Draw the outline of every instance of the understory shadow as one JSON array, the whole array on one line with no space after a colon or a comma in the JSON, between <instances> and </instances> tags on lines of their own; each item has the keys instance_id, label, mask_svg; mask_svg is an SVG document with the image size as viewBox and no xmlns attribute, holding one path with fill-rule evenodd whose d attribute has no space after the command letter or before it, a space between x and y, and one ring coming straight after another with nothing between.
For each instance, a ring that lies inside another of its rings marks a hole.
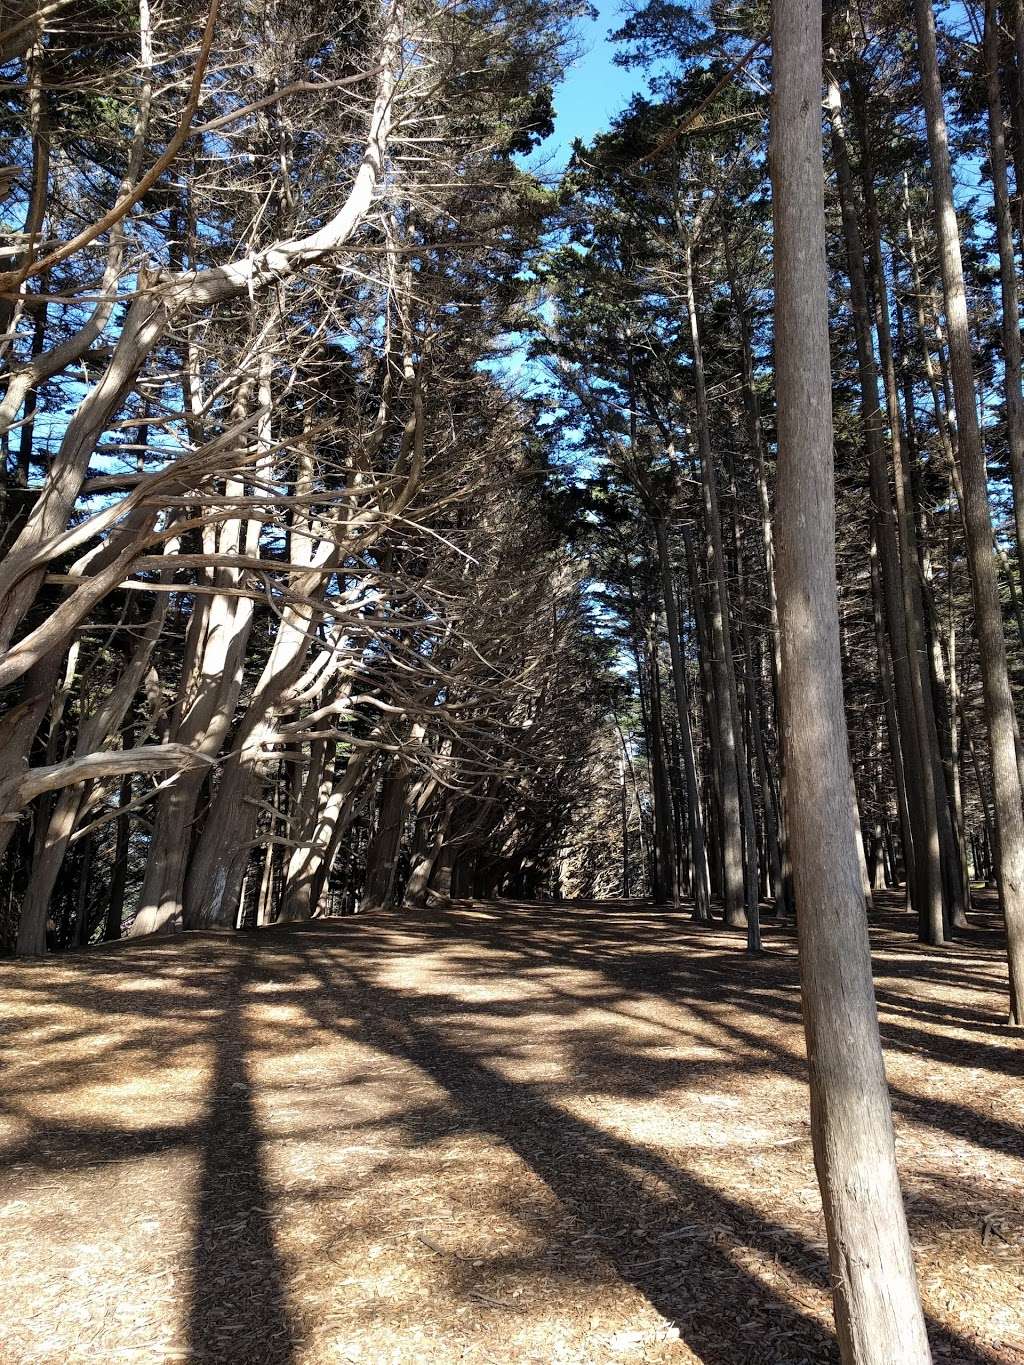
<instances>
[{"instance_id":1,"label":"understory shadow","mask_svg":"<svg viewBox=\"0 0 1024 1365\"><path fill-rule=\"evenodd\" d=\"M821 1284L827 1269L819 1253L795 1243L788 1229L765 1222L686 1172L550 1103L534 1086L511 1081L428 1023L432 998L395 992L363 977L349 961L325 960L311 943L304 954L306 970L319 976L325 989L310 993L305 1002L329 1028L336 996L345 1001L345 1014L333 1016L335 1029L351 1019L355 1038L392 1057L409 1061L446 1090L471 1126L504 1142L550 1189L564 1209L598 1236L619 1277L639 1290L707 1365L748 1365L765 1358L760 1352L770 1322L773 1365L838 1361L834 1338L815 1320L730 1259L727 1248L712 1237L771 1250L805 1277ZM665 1258L639 1264L623 1224L671 1234L697 1221L707 1234L667 1240Z\"/></svg>"},{"instance_id":2,"label":"understory shadow","mask_svg":"<svg viewBox=\"0 0 1024 1365\"><path fill-rule=\"evenodd\" d=\"M96 1080L155 1069L186 1039L211 1066L199 1122L186 1123L157 1106L137 1128L77 1126L68 1115L38 1120L3 1153L18 1166L9 1188L36 1175L179 1151L198 1158L187 1316L187 1358L198 1365L292 1365L318 1310L288 1297L289 1267L275 1239L273 1201L283 1196L267 1157L271 1142L330 1131L361 1084L382 1086L397 1134L388 1159L423 1155L435 1137L455 1130L489 1135L541 1181L565 1215L566 1228L539 1226L545 1245L510 1263L510 1270L593 1290L617 1277L643 1295L705 1365L831 1365L838 1357L834 1335L818 1316L829 1274L820 1243L781 1221L794 1207L708 1173L694 1147L656 1147L589 1117L588 1095L609 1096L622 1105L675 1092L681 1096L777 1077L804 1087L796 960L783 935L769 940L769 954L755 963L743 955L742 938L642 907L565 910L497 905L417 914L384 914L229 936L203 936L75 959L20 979L26 1006L20 1028L40 1030L31 995L55 1006L19 1084L25 1100L56 1094L86 1074ZM902 1011L882 1024L889 1048L952 1066L1020 1074L1011 1049L926 1030L936 1004L899 993L903 976L933 988L945 980L978 992L994 989L991 957L905 959L894 949L882 972ZM260 1066L264 1048L312 1058L332 1035L369 1051L329 1100L307 1097L309 1128L261 1126L255 1093L274 1103ZM895 1106L909 1119L1002 1152L1015 1150L1022 1131L1007 1120L975 1112L965 1095L926 1098L895 1088ZM566 1063L552 1080L510 1079L520 1042L550 1026L565 1049ZM960 1365L998 1365L999 1355L930 1321L935 1353ZM77 1028L74 1010L103 1023L87 1059L61 1055ZM601 1255L591 1264L560 1254L576 1229ZM964 1192L935 1188L932 1212L939 1220ZM989 1025L984 1009L963 1006L951 1025ZM360 1225L339 1211L335 1234L359 1241ZM302 1197L322 1202L330 1191L317 1179ZM18 1084L0 1102L18 1119ZM380 1130L380 1108L365 1113L366 1129ZM277 1014L258 1014L269 985ZM383 1161L373 1178L392 1179Z\"/></svg>"},{"instance_id":3,"label":"understory shadow","mask_svg":"<svg viewBox=\"0 0 1024 1365\"><path fill-rule=\"evenodd\" d=\"M288 1365L293 1359L294 1328L286 1299L286 1270L275 1243L264 1157L264 1146L253 1104L248 1062L249 1042L245 1013L245 985L255 944L242 941L232 945L236 950L210 983L210 998L219 1011L212 1026L214 1055L206 1113L196 1136L201 1166L195 1218L191 1293L188 1314L190 1360L218 1365Z\"/></svg>"},{"instance_id":4,"label":"understory shadow","mask_svg":"<svg viewBox=\"0 0 1024 1365\"><path fill-rule=\"evenodd\" d=\"M684 1168L562 1109L532 1083L509 1080L494 1064L501 1054L455 1038L444 1016L460 1008L456 996L390 988L356 964L373 951L347 935L332 943L312 926L292 939L305 971L320 979L323 988L306 993L303 1004L322 1027L340 1029L394 1059L410 1062L447 1092L470 1127L499 1139L543 1181L564 1209L596 1236L619 1277L642 1293L706 1365L785 1365L839 1360L834 1335L783 1292L777 1292L761 1272L775 1264L818 1290L828 1290L828 1270L822 1248L728 1195ZM937 1351L963 1365L997 1365L994 1354L930 1319L928 1332ZM639 1262L629 1226L640 1228L663 1249ZM738 1263L737 1250L759 1252L756 1272ZM698 1229L696 1235L678 1237L684 1226Z\"/></svg>"}]
</instances>

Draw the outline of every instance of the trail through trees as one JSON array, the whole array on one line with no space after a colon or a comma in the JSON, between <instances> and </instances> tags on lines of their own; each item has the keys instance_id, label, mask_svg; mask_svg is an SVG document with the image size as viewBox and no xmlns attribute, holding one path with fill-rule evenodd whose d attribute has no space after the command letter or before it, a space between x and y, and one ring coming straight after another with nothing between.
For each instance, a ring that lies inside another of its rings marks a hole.
<instances>
[{"instance_id":1,"label":"trail through trees","mask_svg":"<svg viewBox=\"0 0 1024 1365\"><path fill-rule=\"evenodd\" d=\"M607 41L639 89L589 141L565 145L556 116L587 14L578 0L216 0L16 1L0 13L0 927L2 952L26 960L121 939L284 926L378 910L427 915L455 900L646 903L720 934L742 933L754 980L772 935L797 927L811 1065L813 1128L845 1360L926 1360L928 1348L902 1210L867 940L895 902L905 936L952 962L995 903L1003 926L1008 1047L1024 1020L1024 746L1024 433L1020 317L1024 230L1024 5L994 0L947 6L804 1L628 4Z\"/></svg>"}]
</instances>

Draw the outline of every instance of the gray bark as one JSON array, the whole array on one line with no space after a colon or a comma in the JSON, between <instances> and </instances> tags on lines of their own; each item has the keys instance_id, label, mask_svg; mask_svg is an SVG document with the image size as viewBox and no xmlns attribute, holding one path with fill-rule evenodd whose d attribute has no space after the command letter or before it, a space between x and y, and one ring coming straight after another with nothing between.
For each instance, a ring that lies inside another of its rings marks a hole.
<instances>
[{"instance_id":1,"label":"gray bark","mask_svg":"<svg viewBox=\"0 0 1024 1365\"><path fill-rule=\"evenodd\" d=\"M985 458L978 419L970 333L958 227L955 213L947 135L937 55L934 15L930 0L914 0L922 91L928 129L933 195L943 285L950 366L956 414L968 559L971 573L987 726L989 733L997 836L999 889L1007 928L1010 981L1010 1020L1016 1024L1024 1023L1024 814L1014 732L1015 720L999 596Z\"/></svg>"},{"instance_id":2,"label":"gray bark","mask_svg":"<svg viewBox=\"0 0 1024 1365\"><path fill-rule=\"evenodd\" d=\"M811 1081L812 1138L825 1213L840 1352L846 1365L920 1365L931 1360L917 1287L895 1159L891 1112L881 1050L855 840L849 813L849 765L842 685L837 598L831 392L821 122L821 0L776 0L772 12L774 74L771 159L775 232L775 304L779 458L776 506L783 721L789 783L789 820L797 904L804 1017Z\"/></svg>"}]
</instances>

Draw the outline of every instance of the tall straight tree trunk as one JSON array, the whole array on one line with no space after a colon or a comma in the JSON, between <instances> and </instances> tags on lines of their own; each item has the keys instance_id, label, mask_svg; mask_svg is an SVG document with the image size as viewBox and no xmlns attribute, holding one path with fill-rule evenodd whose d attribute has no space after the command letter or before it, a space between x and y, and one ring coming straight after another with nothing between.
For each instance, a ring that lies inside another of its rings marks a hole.
<instances>
[{"instance_id":1,"label":"tall straight tree trunk","mask_svg":"<svg viewBox=\"0 0 1024 1365\"><path fill-rule=\"evenodd\" d=\"M642 660L641 646L638 638L633 637L631 643L636 672L641 721L647 752L647 762L652 808L649 839L646 852L646 863L648 871L648 883L651 899L657 902L664 898L659 879L658 844L659 832L657 812L660 795L660 783L657 776L655 749L655 740L651 724L646 665Z\"/></svg>"},{"instance_id":2,"label":"tall straight tree trunk","mask_svg":"<svg viewBox=\"0 0 1024 1365\"><path fill-rule=\"evenodd\" d=\"M774 898L777 906L781 898L782 876L777 809L766 754L757 688L756 672L754 668L755 655L751 632L744 612L742 627L744 646L747 662L744 672L744 684L750 721L751 748L753 752L764 813L766 858L768 874L767 893Z\"/></svg>"},{"instance_id":3,"label":"tall straight tree trunk","mask_svg":"<svg viewBox=\"0 0 1024 1365\"><path fill-rule=\"evenodd\" d=\"M961 730L959 714L959 687L957 667L955 627L950 623L947 639L947 649L949 664L949 720L951 769L956 831L959 845L962 879L962 893L965 907L970 908L970 879L967 864L967 844L964 814L961 763Z\"/></svg>"},{"instance_id":4,"label":"tall straight tree trunk","mask_svg":"<svg viewBox=\"0 0 1024 1365\"><path fill-rule=\"evenodd\" d=\"M705 806L707 821L709 876L712 892L722 895L724 882L723 862L722 759L719 727L716 722L717 702L714 671L711 664L712 647L701 590L696 548L692 529L686 525L682 529L697 647L703 727L711 754L711 771L709 775L709 794Z\"/></svg>"},{"instance_id":5,"label":"tall straight tree trunk","mask_svg":"<svg viewBox=\"0 0 1024 1365\"><path fill-rule=\"evenodd\" d=\"M917 890L920 894L917 907L921 937L932 944L944 942L944 914L938 805L927 715L932 698L924 692L920 620L915 608L911 586L917 560L911 561L904 533L897 542L896 527L904 531L903 521L893 517L877 372L872 337L864 257L846 141L838 79L830 68L827 78L832 148L839 190L856 338L864 433L868 452L872 494L877 520L882 579L895 661L904 653L910 705L902 719L901 738L914 737L904 756L904 766L912 769L920 822L914 850L919 858ZM894 463L898 456L898 426L891 431Z\"/></svg>"},{"instance_id":6,"label":"tall straight tree trunk","mask_svg":"<svg viewBox=\"0 0 1024 1365\"><path fill-rule=\"evenodd\" d=\"M821 117L821 0L775 0L772 17L774 68L771 163L773 188L776 361L779 457L776 510L783 719L789 781L789 818L797 902L803 1009L810 1070L812 1137L826 1220L840 1353L846 1365L920 1365L931 1360L896 1167L891 1111L882 1057L854 834L849 815L849 765L841 670L835 558L835 517Z\"/></svg>"},{"instance_id":7,"label":"tall straight tree trunk","mask_svg":"<svg viewBox=\"0 0 1024 1365\"><path fill-rule=\"evenodd\" d=\"M876 202L873 153L868 124L868 106L861 81L854 84L860 113L861 173L868 229L868 255L874 288L876 330L890 434L907 630L908 647L912 652L911 669L919 720L922 761L930 766L930 786L933 792L939 843L939 861L943 899L943 927L965 925L959 853L950 806L951 794L944 765L939 720L942 711L934 687L929 653L927 585L924 581L917 526L912 471L915 461L915 446L912 436L913 404L908 407L906 429L901 415L887 282L884 267L880 218Z\"/></svg>"},{"instance_id":8,"label":"tall straight tree trunk","mask_svg":"<svg viewBox=\"0 0 1024 1365\"><path fill-rule=\"evenodd\" d=\"M999 31L995 0L985 0L984 27L984 56L988 113L991 180L993 188L997 243L999 256L1002 311L1002 339L1007 428L1018 562L1024 572L1024 397L1021 385L1021 341L1018 285L1007 177L1007 165L999 56Z\"/></svg>"},{"instance_id":9,"label":"tall straight tree trunk","mask_svg":"<svg viewBox=\"0 0 1024 1365\"><path fill-rule=\"evenodd\" d=\"M990 741L998 851L998 881L1007 930L1010 980L1010 1021L1018 1025L1024 1022L1024 814L1014 732L1014 714L1000 604L985 459L977 413L971 343L958 228L955 212L947 135L937 55L934 15L930 0L914 0L921 82L928 132L936 226L945 303L947 337L958 431L967 550L972 580L985 709Z\"/></svg>"},{"instance_id":10,"label":"tall straight tree trunk","mask_svg":"<svg viewBox=\"0 0 1024 1365\"><path fill-rule=\"evenodd\" d=\"M682 648L679 615L669 552L667 528L664 518L654 519L660 573L666 616L674 689L681 741L686 785L695 917L707 921L710 917L710 899L704 826L693 748L688 692Z\"/></svg>"},{"instance_id":11,"label":"tall straight tree trunk","mask_svg":"<svg viewBox=\"0 0 1024 1365\"><path fill-rule=\"evenodd\" d=\"M727 230L722 236L730 293L739 328L741 372L748 437L755 459L755 472L761 520L761 538L771 641L771 716L777 722L779 702L780 657L778 635L778 615L775 582L774 541L760 406L754 381L754 363L747 304L740 296L730 239ZM787 876L782 870L786 862L786 836L783 803L775 801L775 791L772 787L771 802L765 797L766 821L768 825L769 857L772 864L777 913L785 913L788 899ZM768 768L761 751L760 760L767 779ZM780 785L785 785L783 770L780 774ZM783 768L783 756L780 749L779 766ZM777 877L774 869L776 860L779 864Z\"/></svg>"},{"instance_id":12,"label":"tall straight tree trunk","mask_svg":"<svg viewBox=\"0 0 1024 1365\"><path fill-rule=\"evenodd\" d=\"M655 819L655 853L658 872L658 899L675 904L678 900L673 824L671 786L668 778L657 651L658 645L656 622L652 622L648 637L650 735Z\"/></svg>"},{"instance_id":13,"label":"tall straight tree trunk","mask_svg":"<svg viewBox=\"0 0 1024 1365\"><path fill-rule=\"evenodd\" d=\"M692 246L688 238L684 245L687 309L694 370L696 421L706 530L712 561L709 577L712 639L721 756L724 862L725 922L736 927L749 926L756 915L756 903L748 903L749 890L744 858L744 836L741 812L741 767L745 767L730 630L729 601L716 478L712 454L703 362L694 291Z\"/></svg>"},{"instance_id":14,"label":"tall straight tree trunk","mask_svg":"<svg viewBox=\"0 0 1024 1365\"><path fill-rule=\"evenodd\" d=\"M872 593L872 612L881 687L886 718L886 722L900 824L904 866L907 909L912 910L915 903L913 880L916 874L913 844L914 833L911 819L893 681L893 671L889 645L884 626L882 594L877 546L877 536L873 536L870 554Z\"/></svg>"},{"instance_id":15,"label":"tall straight tree trunk","mask_svg":"<svg viewBox=\"0 0 1024 1365\"><path fill-rule=\"evenodd\" d=\"M855 770L851 755L849 777L850 809L866 913L870 913L873 908L872 890L868 867L863 834L864 822L861 812L861 800L857 785ZM840 605L839 610L840 638L840 659L841 671L844 678L850 674L849 662L847 614Z\"/></svg>"},{"instance_id":16,"label":"tall straight tree trunk","mask_svg":"<svg viewBox=\"0 0 1024 1365\"><path fill-rule=\"evenodd\" d=\"M621 894L624 899L628 899L630 895L630 873L628 840L629 836L629 803L626 780L626 766L624 756L620 755L619 764L620 794L621 850L622 878L621 883Z\"/></svg>"}]
</instances>

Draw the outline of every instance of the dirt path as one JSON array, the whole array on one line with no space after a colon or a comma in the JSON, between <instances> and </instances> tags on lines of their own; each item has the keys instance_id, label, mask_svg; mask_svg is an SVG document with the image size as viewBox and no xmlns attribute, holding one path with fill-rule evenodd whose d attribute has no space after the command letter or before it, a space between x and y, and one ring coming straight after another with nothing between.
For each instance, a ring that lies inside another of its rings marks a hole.
<instances>
[{"instance_id":1,"label":"dirt path","mask_svg":"<svg viewBox=\"0 0 1024 1365\"><path fill-rule=\"evenodd\" d=\"M737 936L642 906L534 907L500 904L412 914L380 914L249 936L202 935L121 945L46 963L0 967L5 1074L0 1102L0 1361L7 1365L77 1362L512 1362L699 1361L714 1365L791 1365L834 1360L819 1202L811 1158L793 939L769 931L767 958L749 961ZM915 1247L938 1360L1024 1363L1024 1047L1001 1026L1005 972L990 934L945 953L920 948L892 916L876 933L877 979Z\"/></svg>"}]
</instances>

